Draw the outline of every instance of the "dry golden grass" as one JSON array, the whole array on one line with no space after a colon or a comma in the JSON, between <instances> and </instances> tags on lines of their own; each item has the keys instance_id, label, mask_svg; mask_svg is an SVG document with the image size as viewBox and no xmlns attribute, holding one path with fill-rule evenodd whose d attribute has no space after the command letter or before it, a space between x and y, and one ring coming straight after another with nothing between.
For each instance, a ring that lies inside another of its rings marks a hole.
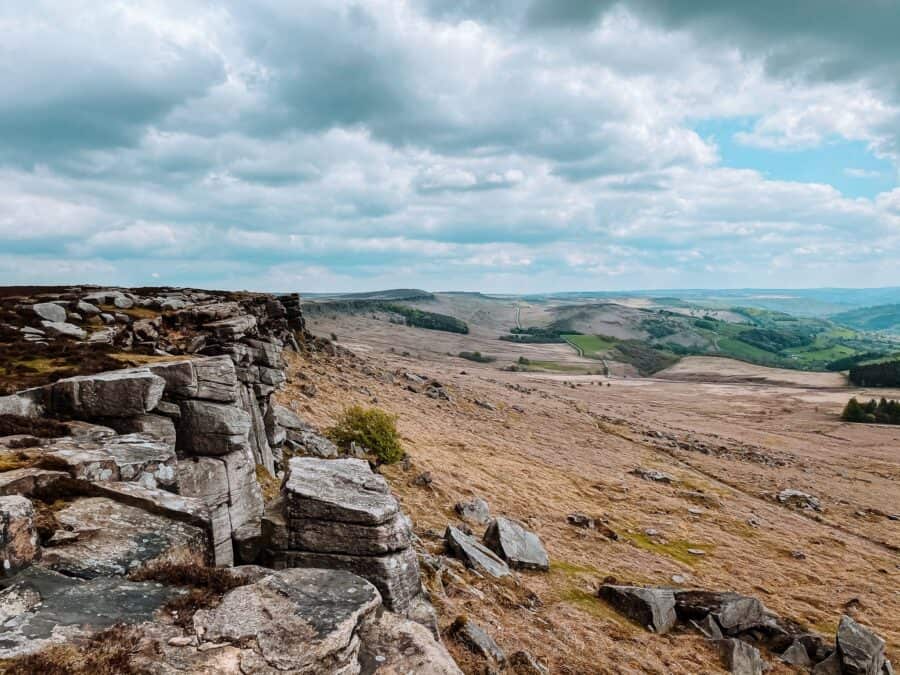
<instances>
[{"instance_id":1,"label":"dry golden grass","mask_svg":"<svg viewBox=\"0 0 900 675\"><path fill-rule=\"evenodd\" d=\"M862 519L853 515L862 505L887 513L896 510L897 482L900 478L899 430L849 429L828 412L823 401L846 398L846 392L773 386L664 382L632 379L568 378L499 372L495 367L466 363L464 376L455 361L435 354L416 359L371 349L359 363L352 358L291 357L290 370L314 378L319 393L310 400L291 385L281 396L312 423L326 429L347 405L377 405L399 416L398 426L413 463L382 468L430 551L441 551L440 533L455 519L454 502L477 495L487 498L493 512L518 518L542 537L552 561L550 573L517 573L517 583L541 600L536 606L502 600L507 591L491 580L470 579L473 590L444 579L441 586L428 582L444 628L460 613L482 624L508 653L526 648L558 673L721 673L716 652L693 631L657 637L633 626L595 597L597 586L608 576L621 582L676 586L675 574L688 586L733 590L758 597L774 611L814 628L832 631L847 602L856 597L854 618L875 628L887 641L889 654L900 648L900 597L884 589L900 587L900 560L882 541L900 541L897 523L883 518ZM787 465L775 466L667 447L644 432L659 431L702 440L712 446L754 444L771 453L795 458ZM391 383L384 375L397 369L426 374L444 383L454 398L453 404L408 391L402 382ZM825 498L827 511L818 518L788 510L771 499L773 491L792 485ZM575 511L587 513L619 534L618 540L567 525L566 516ZM650 482L628 473L636 466L653 466L678 478L672 486ZM434 482L420 487L414 479L427 470ZM787 395L792 412L770 415L774 406L781 408ZM471 659L451 640L448 648L468 663ZM475 405L474 399L494 403L494 412ZM793 671L771 659L774 673ZM790 554L802 549L803 561Z\"/></svg>"}]
</instances>

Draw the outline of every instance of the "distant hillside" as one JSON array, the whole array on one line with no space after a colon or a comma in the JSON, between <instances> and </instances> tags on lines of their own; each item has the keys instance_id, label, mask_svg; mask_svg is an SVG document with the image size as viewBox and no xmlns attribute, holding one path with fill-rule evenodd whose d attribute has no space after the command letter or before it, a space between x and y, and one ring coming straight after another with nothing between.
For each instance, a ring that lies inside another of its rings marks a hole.
<instances>
[{"instance_id":1,"label":"distant hillside","mask_svg":"<svg viewBox=\"0 0 900 675\"><path fill-rule=\"evenodd\" d=\"M830 317L834 322L861 330L872 331L883 331L900 333L900 304L890 304L862 308L836 314Z\"/></svg>"}]
</instances>

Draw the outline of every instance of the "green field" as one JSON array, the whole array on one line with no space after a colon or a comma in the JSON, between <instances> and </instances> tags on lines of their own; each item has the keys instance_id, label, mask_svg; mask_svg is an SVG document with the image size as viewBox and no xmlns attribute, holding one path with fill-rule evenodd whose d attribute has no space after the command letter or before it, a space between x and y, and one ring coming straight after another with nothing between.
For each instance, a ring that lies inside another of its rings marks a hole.
<instances>
[{"instance_id":1,"label":"green field","mask_svg":"<svg viewBox=\"0 0 900 675\"><path fill-rule=\"evenodd\" d=\"M590 358L601 358L603 354L614 347L616 343L614 340L603 336L593 335L563 335L564 339L585 357Z\"/></svg>"}]
</instances>

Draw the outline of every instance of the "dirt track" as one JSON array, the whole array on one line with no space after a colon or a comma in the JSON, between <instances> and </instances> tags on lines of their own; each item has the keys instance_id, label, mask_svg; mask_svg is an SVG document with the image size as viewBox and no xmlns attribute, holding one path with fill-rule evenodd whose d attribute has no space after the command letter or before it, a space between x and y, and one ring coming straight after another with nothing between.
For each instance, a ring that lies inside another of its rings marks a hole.
<instances>
[{"instance_id":1,"label":"dirt track","mask_svg":"<svg viewBox=\"0 0 900 675\"><path fill-rule=\"evenodd\" d=\"M352 343L366 360L294 362L294 372L315 371L319 394L308 400L291 387L285 398L318 425L327 426L348 403L374 404L395 412L414 465L408 472L396 466L385 470L426 544L437 552L444 525L455 520L452 505L462 497L485 496L495 513L506 513L529 524L544 540L553 562L550 574L525 573L513 589L471 578L471 585L449 585L435 595L444 626L462 612L484 624L507 651L525 647L562 673L627 672L685 673L720 672L714 651L693 633L654 636L620 618L592 596L597 584L609 575L626 582L732 589L759 597L772 609L830 636L842 611L875 628L886 640L895 663L900 652L900 555L900 523L887 517L900 511L900 428L842 424L837 415L852 391L838 388L833 378L764 369L718 359L700 359L654 380L590 378L511 373L426 352L414 358L390 352L390 335L383 340ZM383 372L422 372L443 382L454 397L454 403L440 402L383 380ZM773 494L790 486L820 497L824 512L797 512L775 502ZM620 536L618 541L566 525L566 514L579 510L604 520ZM678 478L674 485L651 483L628 473L637 466L657 468ZM414 485L413 478L425 470L434 476L431 489ZM528 590L541 599L538 607L522 601ZM474 404L475 399L496 405L494 412ZM687 547L705 551L701 557L686 553ZM345 324L340 333L349 336L353 326ZM792 672L780 663L772 672Z\"/></svg>"}]
</instances>

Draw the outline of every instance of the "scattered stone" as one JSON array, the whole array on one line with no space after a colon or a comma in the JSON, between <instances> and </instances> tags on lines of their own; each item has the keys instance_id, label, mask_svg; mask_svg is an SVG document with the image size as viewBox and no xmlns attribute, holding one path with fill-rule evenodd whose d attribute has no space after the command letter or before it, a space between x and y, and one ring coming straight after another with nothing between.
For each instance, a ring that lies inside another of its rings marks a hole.
<instances>
[{"instance_id":1,"label":"scattered stone","mask_svg":"<svg viewBox=\"0 0 900 675\"><path fill-rule=\"evenodd\" d=\"M675 590L676 610L680 619L687 620L699 620L711 615L715 617L725 634L731 636L756 628L773 628L775 623L765 606L757 599L731 592L720 592L700 590Z\"/></svg>"},{"instance_id":2,"label":"scattered stone","mask_svg":"<svg viewBox=\"0 0 900 675\"><path fill-rule=\"evenodd\" d=\"M38 539L34 524L35 512L31 501L23 496L15 495L0 497L0 566L0 577L10 575L31 564L39 554Z\"/></svg>"},{"instance_id":3,"label":"scattered stone","mask_svg":"<svg viewBox=\"0 0 900 675\"><path fill-rule=\"evenodd\" d=\"M461 560L469 567L497 578L508 576L510 571L506 563L472 537L465 534L450 524L445 531L445 540L448 551Z\"/></svg>"},{"instance_id":4,"label":"scattered stone","mask_svg":"<svg viewBox=\"0 0 900 675\"><path fill-rule=\"evenodd\" d=\"M360 629L361 646L359 659L363 672L375 675L398 675L402 673L427 673L431 675L463 675L443 645L437 641L425 626L389 612L384 612L377 621L365 622Z\"/></svg>"},{"instance_id":5,"label":"scattered stone","mask_svg":"<svg viewBox=\"0 0 900 675\"><path fill-rule=\"evenodd\" d=\"M457 502L454 508L457 513L464 521L479 525L486 525L490 520L490 509L488 504L483 498L475 498L468 501L463 501Z\"/></svg>"},{"instance_id":6,"label":"scattered stone","mask_svg":"<svg viewBox=\"0 0 900 675\"><path fill-rule=\"evenodd\" d=\"M510 567L522 569L531 569L545 571L549 571L549 558L540 540L537 535L523 527L520 523L504 517L497 517L489 526L484 536L485 545L505 560Z\"/></svg>"},{"instance_id":7,"label":"scattered stone","mask_svg":"<svg viewBox=\"0 0 900 675\"><path fill-rule=\"evenodd\" d=\"M836 651L814 666L812 670L812 675L841 675L843 673L839 656Z\"/></svg>"},{"instance_id":8,"label":"scattered stone","mask_svg":"<svg viewBox=\"0 0 900 675\"><path fill-rule=\"evenodd\" d=\"M458 617L451 627L450 631L454 638L472 652L481 656L498 667L503 667L506 662L505 654L487 632L480 626L464 617Z\"/></svg>"},{"instance_id":9,"label":"scattered stone","mask_svg":"<svg viewBox=\"0 0 900 675\"><path fill-rule=\"evenodd\" d=\"M791 665L805 668L809 668L814 665L804 645L799 641L794 641L791 645L780 657L781 660Z\"/></svg>"},{"instance_id":10,"label":"scattered stone","mask_svg":"<svg viewBox=\"0 0 900 675\"><path fill-rule=\"evenodd\" d=\"M599 588L598 595L628 617L644 626L649 630L662 634L667 633L674 625L677 618L675 608L675 596L671 590L630 586L618 586L605 584Z\"/></svg>"},{"instance_id":11,"label":"scattered stone","mask_svg":"<svg viewBox=\"0 0 900 675\"><path fill-rule=\"evenodd\" d=\"M766 665L757 649L750 644L734 638L726 638L717 642L723 663L733 675L762 675Z\"/></svg>"},{"instance_id":12,"label":"scattered stone","mask_svg":"<svg viewBox=\"0 0 900 675\"><path fill-rule=\"evenodd\" d=\"M595 520L588 515L578 512L567 515L567 522L576 527L590 529L595 529Z\"/></svg>"},{"instance_id":13,"label":"scattered stone","mask_svg":"<svg viewBox=\"0 0 900 675\"><path fill-rule=\"evenodd\" d=\"M529 652L521 650L514 653L509 657L508 666L515 675L549 675L549 669L536 660Z\"/></svg>"},{"instance_id":14,"label":"scattered stone","mask_svg":"<svg viewBox=\"0 0 900 675\"><path fill-rule=\"evenodd\" d=\"M656 470L639 467L629 472L633 475L635 475L645 480L670 484L675 482L675 478L669 474Z\"/></svg>"},{"instance_id":15,"label":"scattered stone","mask_svg":"<svg viewBox=\"0 0 900 675\"><path fill-rule=\"evenodd\" d=\"M430 487L434 481L431 473L427 471L420 474L413 480L413 484L420 487Z\"/></svg>"},{"instance_id":16,"label":"scattered stone","mask_svg":"<svg viewBox=\"0 0 900 675\"><path fill-rule=\"evenodd\" d=\"M822 511L821 502L817 497L802 491L794 489L785 489L777 494L777 500L782 504L803 510L807 510Z\"/></svg>"}]
</instances>

